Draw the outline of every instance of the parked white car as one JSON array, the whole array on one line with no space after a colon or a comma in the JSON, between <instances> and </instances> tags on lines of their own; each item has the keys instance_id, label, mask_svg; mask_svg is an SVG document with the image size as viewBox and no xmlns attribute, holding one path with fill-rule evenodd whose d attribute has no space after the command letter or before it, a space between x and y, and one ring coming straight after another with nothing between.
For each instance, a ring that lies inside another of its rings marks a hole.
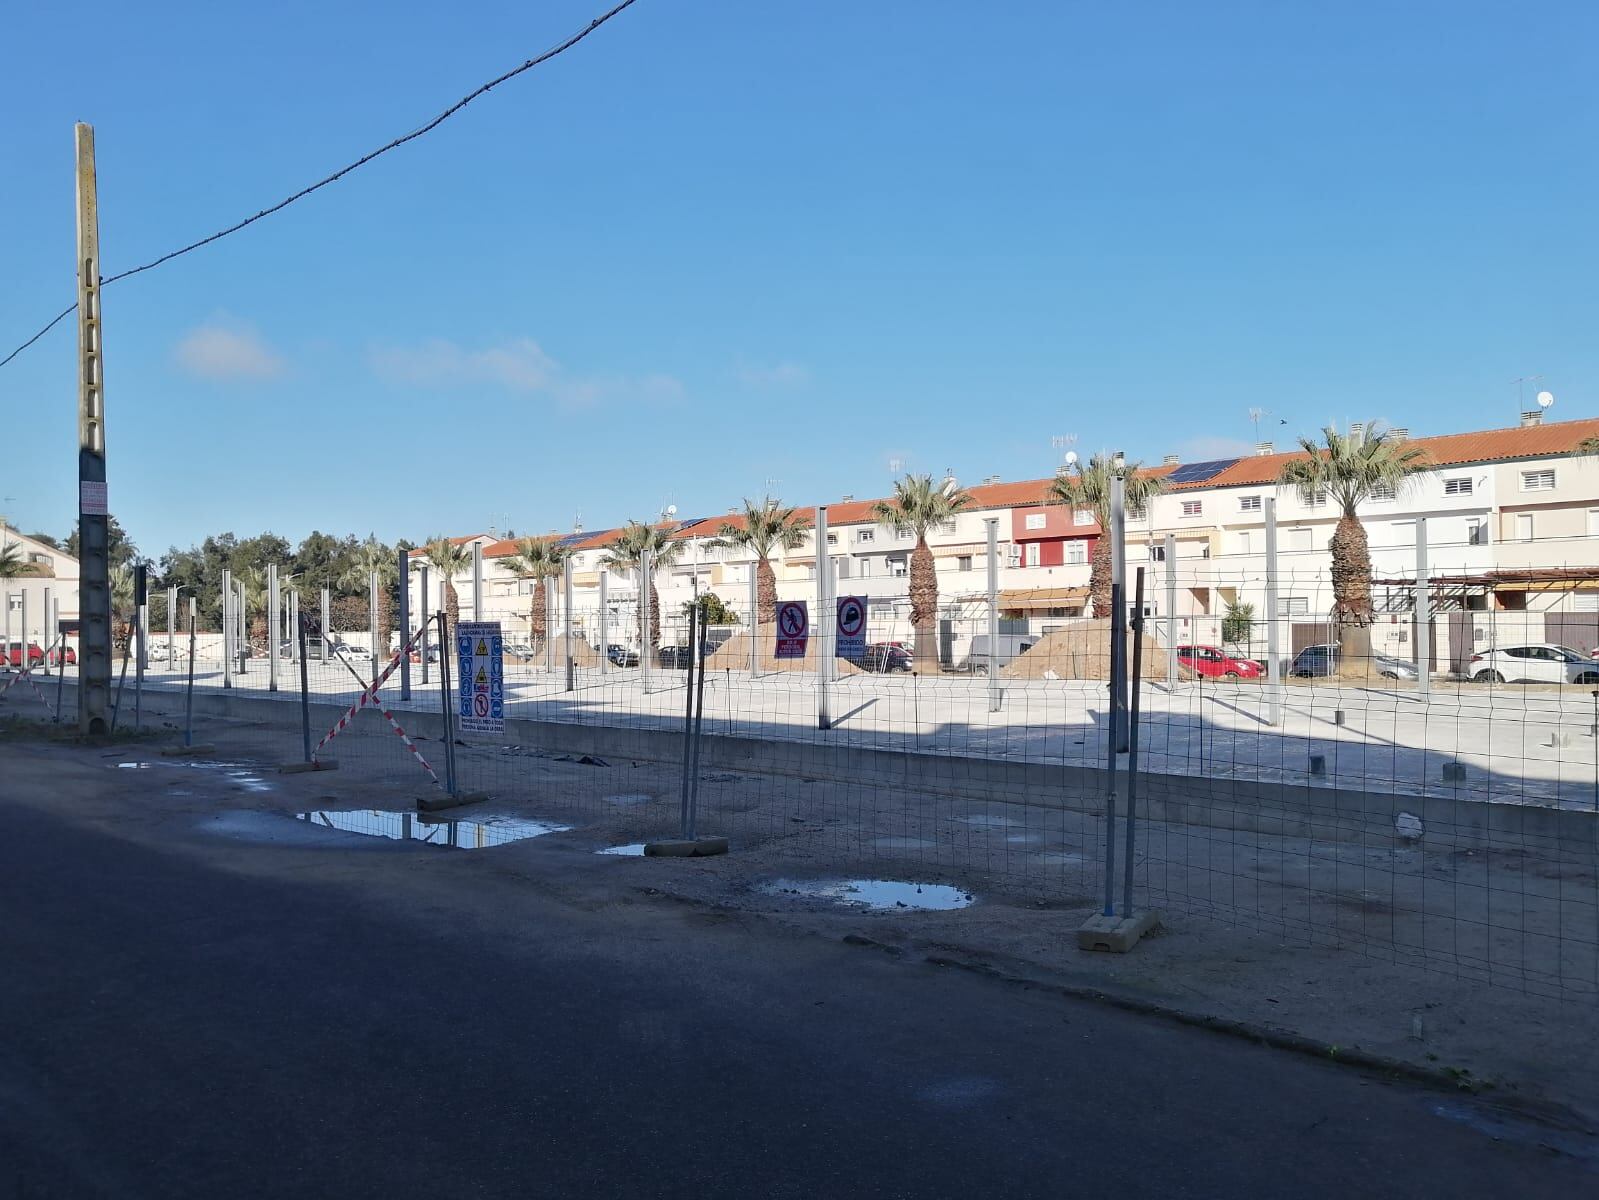
<instances>
[{"instance_id":1,"label":"parked white car","mask_svg":"<svg viewBox=\"0 0 1599 1200\"><path fill-rule=\"evenodd\" d=\"M1599 685L1599 662L1566 646L1546 643L1497 647L1473 656L1468 665L1468 677L1475 682L1546 683L1567 683Z\"/></svg>"}]
</instances>

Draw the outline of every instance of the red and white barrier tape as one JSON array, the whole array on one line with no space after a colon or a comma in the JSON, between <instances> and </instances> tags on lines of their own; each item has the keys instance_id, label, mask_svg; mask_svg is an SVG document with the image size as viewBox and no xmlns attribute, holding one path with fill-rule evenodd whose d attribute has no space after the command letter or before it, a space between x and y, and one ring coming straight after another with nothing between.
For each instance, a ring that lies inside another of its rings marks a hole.
<instances>
[{"instance_id":1,"label":"red and white barrier tape","mask_svg":"<svg viewBox=\"0 0 1599 1200\"><path fill-rule=\"evenodd\" d=\"M425 623L392 659L314 748L311 755L312 763L316 762L319 754L336 736L349 726L360 710L370 704L379 710L416 760L439 787L443 786L435 771L394 717L389 709L378 701L376 693L398 667L401 661L421 638L426 628Z\"/></svg>"}]
</instances>

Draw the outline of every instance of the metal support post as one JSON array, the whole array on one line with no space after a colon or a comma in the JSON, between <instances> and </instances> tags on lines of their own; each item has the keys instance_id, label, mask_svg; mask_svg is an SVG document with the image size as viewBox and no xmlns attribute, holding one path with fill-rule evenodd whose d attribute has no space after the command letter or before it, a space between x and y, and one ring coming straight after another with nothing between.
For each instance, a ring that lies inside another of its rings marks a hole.
<instances>
[{"instance_id":1,"label":"metal support post","mask_svg":"<svg viewBox=\"0 0 1599 1200\"><path fill-rule=\"evenodd\" d=\"M142 729L142 690L147 658L148 602L148 566L141 562L134 567L134 598L136 619L134 633L138 640L137 646L135 692L135 730Z\"/></svg>"},{"instance_id":2,"label":"metal support post","mask_svg":"<svg viewBox=\"0 0 1599 1200\"><path fill-rule=\"evenodd\" d=\"M242 581L235 581L236 597L235 614L237 626L235 636L235 645L239 648L240 658L239 669L241 674L246 673L250 647L248 633L248 598Z\"/></svg>"},{"instance_id":3,"label":"metal support post","mask_svg":"<svg viewBox=\"0 0 1599 1200\"><path fill-rule=\"evenodd\" d=\"M1418 698L1425 700L1430 695L1430 679L1433 642L1433 630L1430 603L1428 534L1426 518L1418 516L1415 523L1416 541L1416 577L1414 598L1415 618L1414 642L1416 658Z\"/></svg>"},{"instance_id":4,"label":"metal support post","mask_svg":"<svg viewBox=\"0 0 1599 1200\"><path fill-rule=\"evenodd\" d=\"M62 709L67 646L65 633L62 629L59 614L59 598L54 603L54 609L51 627L57 631L60 639L60 647L57 674L57 692L54 722L60 724L64 719Z\"/></svg>"},{"instance_id":5,"label":"metal support post","mask_svg":"<svg viewBox=\"0 0 1599 1200\"><path fill-rule=\"evenodd\" d=\"M984 521L986 528L987 578L987 618L988 640L987 684L989 712L1000 711L1001 697L999 675L999 624L997 600L999 571L998 550L998 517L986 517Z\"/></svg>"},{"instance_id":6,"label":"metal support post","mask_svg":"<svg viewBox=\"0 0 1599 1200\"><path fill-rule=\"evenodd\" d=\"M43 625L42 640L47 647L42 667L42 673L47 680L50 676L52 667L51 654L55 654L57 663L64 669L64 639L62 646L53 650L49 648L59 635L50 623L51 607L51 589L46 585L42 590Z\"/></svg>"},{"instance_id":7,"label":"metal support post","mask_svg":"<svg viewBox=\"0 0 1599 1200\"><path fill-rule=\"evenodd\" d=\"M684 711L683 764L681 782L681 835L684 840L693 840L690 810L694 700L694 657L691 652L686 677ZM697 631L698 606L697 578L693 593L695 601L691 607L689 617L689 644L692 648Z\"/></svg>"},{"instance_id":8,"label":"metal support post","mask_svg":"<svg viewBox=\"0 0 1599 1200\"><path fill-rule=\"evenodd\" d=\"M1177 633L1177 546L1175 534L1167 533L1164 544L1166 597L1166 670L1168 693L1174 692L1178 676Z\"/></svg>"},{"instance_id":9,"label":"metal support post","mask_svg":"<svg viewBox=\"0 0 1599 1200\"><path fill-rule=\"evenodd\" d=\"M749 621L748 630L749 652L749 669L752 679L759 677L759 643L760 637L759 586L758 573L759 559L751 561L749 576Z\"/></svg>"},{"instance_id":10,"label":"metal support post","mask_svg":"<svg viewBox=\"0 0 1599 1200\"><path fill-rule=\"evenodd\" d=\"M1142 655L1144 623L1145 567L1139 566L1136 571L1135 596L1132 623L1132 650L1131 693L1128 727L1128 753L1125 806L1125 855L1123 873L1123 917L1130 916L1133 910L1132 901L1136 835L1136 811L1140 702L1143 664Z\"/></svg>"},{"instance_id":11,"label":"metal support post","mask_svg":"<svg viewBox=\"0 0 1599 1200\"><path fill-rule=\"evenodd\" d=\"M564 640L566 671L566 692L575 691L575 666L573 620L573 563L569 554L563 561L563 590Z\"/></svg>"},{"instance_id":12,"label":"metal support post","mask_svg":"<svg viewBox=\"0 0 1599 1200\"><path fill-rule=\"evenodd\" d=\"M77 696L79 729L83 734L104 734L109 728L112 635L102 342L97 194L93 127L79 122L75 127L77 212L78 417L79 447L78 475L79 589L80 640Z\"/></svg>"},{"instance_id":13,"label":"metal support post","mask_svg":"<svg viewBox=\"0 0 1599 1200\"><path fill-rule=\"evenodd\" d=\"M1267 629L1267 674L1266 725L1274 727L1280 725L1282 705L1278 585L1278 535L1275 497L1268 496L1263 499L1265 554L1265 597Z\"/></svg>"},{"instance_id":14,"label":"metal support post","mask_svg":"<svg viewBox=\"0 0 1599 1200\"><path fill-rule=\"evenodd\" d=\"M297 616L294 642L298 648L303 747L303 762L312 763L312 747L310 721L306 622Z\"/></svg>"},{"instance_id":15,"label":"metal support post","mask_svg":"<svg viewBox=\"0 0 1599 1200\"><path fill-rule=\"evenodd\" d=\"M320 644L321 648L319 661L326 662L331 652L329 642L331 635L330 613L331 607L330 589L325 587L320 590L320 629L321 633Z\"/></svg>"},{"instance_id":16,"label":"metal support post","mask_svg":"<svg viewBox=\"0 0 1599 1200\"><path fill-rule=\"evenodd\" d=\"M411 701L410 654L406 650L412 635L410 619L410 576L408 565L409 551L401 550L400 555L397 596L398 602L398 618L402 654L399 668L400 680L400 700Z\"/></svg>"},{"instance_id":17,"label":"metal support post","mask_svg":"<svg viewBox=\"0 0 1599 1200\"><path fill-rule=\"evenodd\" d=\"M652 585L653 553L646 551L641 554L638 602L640 649L639 661L642 692L647 694L650 686L652 649L650 636L651 618L650 589Z\"/></svg>"},{"instance_id":18,"label":"metal support post","mask_svg":"<svg viewBox=\"0 0 1599 1200\"><path fill-rule=\"evenodd\" d=\"M267 624L270 631L268 650L268 671L269 691L275 692L279 690L279 653L281 630L281 620L280 613L281 601L279 589L277 564L269 563L266 568L267 608Z\"/></svg>"},{"instance_id":19,"label":"metal support post","mask_svg":"<svg viewBox=\"0 0 1599 1200\"><path fill-rule=\"evenodd\" d=\"M830 729L829 687L831 660L830 647L827 634L831 626L828 609L830 591L831 557L828 551L828 505L817 506L814 532L816 579L816 611L811 620L811 637L815 647L816 675L816 716L818 730Z\"/></svg>"},{"instance_id":20,"label":"metal support post","mask_svg":"<svg viewBox=\"0 0 1599 1200\"><path fill-rule=\"evenodd\" d=\"M1122 631L1126 611L1123 596L1125 565L1120 534L1124 528L1124 481L1119 473L1112 477L1110 507L1112 558L1111 610L1109 624L1109 702L1107 706L1107 773L1104 901L1103 916L1114 916L1115 853L1115 831L1118 776L1118 753L1121 741L1119 696L1121 684L1121 663L1125 647Z\"/></svg>"},{"instance_id":21,"label":"metal support post","mask_svg":"<svg viewBox=\"0 0 1599 1200\"><path fill-rule=\"evenodd\" d=\"M544 647L545 657L545 671L547 675L553 674L555 658L554 652L555 616L556 612L555 589L550 580L544 579L544 609L543 614L545 625Z\"/></svg>"},{"instance_id":22,"label":"metal support post","mask_svg":"<svg viewBox=\"0 0 1599 1200\"><path fill-rule=\"evenodd\" d=\"M375 679L380 671L380 651L378 640L379 576L377 570L369 572L369 632L371 648L371 678Z\"/></svg>"},{"instance_id":23,"label":"metal support post","mask_svg":"<svg viewBox=\"0 0 1599 1200\"><path fill-rule=\"evenodd\" d=\"M430 683L430 658L429 635L433 619L427 616L431 603L429 593L429 569L425 561L420 569L420 610L423 615L421 622L421 635L418 641L421 661L421 684L425 687ZM442 646L439 652L442 656L443 650Z\"/></svg>"},{"instance_id":24,"label":"metal support post","mask_svg":"<svg viewBox=\"0 0 1599 1200\"><path fill-rule=\"evenodd\" d=\"M1126 733L1127 699L1126 690L1126 637L1127 623L1126 594L1125 487L1125 480L1119 470L1112 481L1111 528L1113 590L1116 595L1112 613L1113 647L1112 663L1113 671L1111 698L1117 719L1116 749L1119 754L1127 752Z\"/></svg>"},{"instance_id":25,"label":"metal support post","mask_svg":"<svg viewBox=\"0 0 1599 1200\"><path fill-rule=\"evenodd\" d=\"M608 602L608 571L602 564L599 574L599 605L598 626L599 648L599 669L602 674L608 672L611 665L609 654L610 638Z\"/></svg>"},{"instance_id":26,"label":"metal support post","mask_svg":"<svg viewBox=\"0 0 1599 1200\"><path fill-rule=\"evenodd\" d=\"M178 601L178 588L170 585L167 589L167 651L166 655L167 671L172 671L176 666L175 653L176 610Z\"/></svg>"},{"instance_id":27,"label":"metal support post","mask_svg":"<svg viewBox=\"0 0 1599 1200\"><path fill-rule=\"evenodd\" d=\"M4 631L5 645L3 666L8 670L10 666L10 646L13 640L12 617L12 593L7 590L4 594Z\"/></svg>"},{"instance_id":28,"label":"metal support post","mask_svg":"<svg viewBox=\"0 0 1599 1200\"><path fill-rule=\"evenodd\" d=\"M703 721L705 678L704 648L705 636L702 622L697 636L693 633L695 620L700 616L697 600L697 581L696 577L696 602L691 617L690 662L695 668L693 682L694 700L689 777L690 782L685 833L685 840L696 840L696 829L701 736Z\"/></svg>"},{"instance_id":29,"label":"metal support post","mask_svg":"<svg viewBox=\"0 0 1599 1200\"><path fill-rule=\"evenodd\" d=\"M186 695L184 737L183 745L186 749L192 747L193 707L195 668L197 641L197 616L195 606L195 601L192 597L189 618L189 650Z\"/></svg>"},{"instance_id":30,"label":"metal support post","mask_svg":"<svg viewBox=\"0 0 1599 1200\"><path fill-rule=\"evenodd\" d=\"M473 610L472 620L483 621L483 567L482 546L480 542L473 545L471 559L471 579Z\"/></svg>"},{"instance_id":31,"label":"metal support post","mask_svg":"<svg viewBox=\"0 0 1599 1200\"><path fill-rule=\"evenodd\" d=\"M446 778L446 791L452 798L457 796L455 765L455 739L453 721L454 716L450 699L449 658L449 632L447 624L447 614L441 610L436 615L440 652L440 691L444 738Z\"/></svg>"},{"instance_id":32,"label":"metal support post","mask_svg":"<svg viewBox=\"0 0 1599 1200\"><path fill-rule=\"evenodd\" d=\"M29 651L30 644L28 614L28 593L25 587L20 594L20 615L21 631L19 643L19 670L27 672L31 665ZM9 646L6 654L9 661Z\"/></svg>"},{"instance_id":33,"label":"metal support post","mask_svg":"<svg viewBox=\"0 0 1599 1200\"><path fill-rule=\"evenodd\" d=\"M233 687L233 587L230 569L224 568L222 572L221 589L222 613L221 617L222 629L223 685L225 689Z\"/></svg>"}]
</instances>

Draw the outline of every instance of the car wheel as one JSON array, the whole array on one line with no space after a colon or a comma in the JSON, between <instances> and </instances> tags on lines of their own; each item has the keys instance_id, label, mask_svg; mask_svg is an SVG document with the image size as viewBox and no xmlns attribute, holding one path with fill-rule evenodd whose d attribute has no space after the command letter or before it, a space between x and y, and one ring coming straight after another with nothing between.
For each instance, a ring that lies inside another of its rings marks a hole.
<instances>
[{"instance_id":1,"label":"car wheel","mask_svg":"<svg viewBox=\"0 0 1599 1200\"><path fill-rule=\"evenodd\" d=\"M1504 677L1498 671L1490 669L1485 671L1480 672L1472 677L1474 682L1485 683L1504 683Z\"/></svg>"},{"instance_id":2,"label":"car wheel","mask_svg":"<svg viewBox=\"0 0 1599 1200\"><path fill-rule=\"evenodd\" d=\"M987 676L989 672L988 664L974 664L971 669L973 674L983 676Z\"/></svg>"},{"instance_id":3,"label":"car wheel","mask_svg":"<svg viewBox=\"0 0 1599 1200\"><path fill-rule=\"evenodd\" d=\"M1599 673L1586 671L1576 676L1575 683L1582 685L1590 685L1599 684Z\"/></svg>"},{"instance_id":4,"label":"car wheel","mask_svg":"<svg viewBox=\"0 0 1599 1200\"><path fill-rule=\"evenodd\" d=\"M1381 671L1381 677L1386 679L1397 680L1399 677L1397 672L1391 671Z\"/></svg>"},{"instance_id":5,"label":"car wheel","mask_svg":"<svg viewBox=\"0 0 1599 1200\"><path fill-rule=\"evenodd\" d=\"M1225 680L1231 683L1237 683L1241 677L1236 671L1227 671L1223 676Z\"/></svg>"}]
</instances>

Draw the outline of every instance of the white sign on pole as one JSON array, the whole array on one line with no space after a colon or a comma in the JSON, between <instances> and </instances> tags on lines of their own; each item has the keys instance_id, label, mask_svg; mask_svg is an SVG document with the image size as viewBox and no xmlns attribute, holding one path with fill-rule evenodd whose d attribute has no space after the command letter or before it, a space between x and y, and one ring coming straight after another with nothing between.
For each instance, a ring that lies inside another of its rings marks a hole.
<instances>
[{"instance_id":1,"label":"white sign on pole","mask_svg":"<svg viewBox=\"0 0 1599 1200\"><path fill-rule=\"evenodd\" d=\"M865 657L867 603L866 598L859 596L844 596L837 599L837 632L835 656L853 662Z\"/></svg>"},{"instance_id":2,"label":"white sign on pole","mask_svg":"<svg viewBox=\"0 0 1599 1200\"><path fill-rule=\"evenodd\" d=\"M458 716L459 729L464 733L501 734L504 730L503 643L500 622L461 622L456 626L457 656L460 673Z\"/></svg>"}]
</instances>

